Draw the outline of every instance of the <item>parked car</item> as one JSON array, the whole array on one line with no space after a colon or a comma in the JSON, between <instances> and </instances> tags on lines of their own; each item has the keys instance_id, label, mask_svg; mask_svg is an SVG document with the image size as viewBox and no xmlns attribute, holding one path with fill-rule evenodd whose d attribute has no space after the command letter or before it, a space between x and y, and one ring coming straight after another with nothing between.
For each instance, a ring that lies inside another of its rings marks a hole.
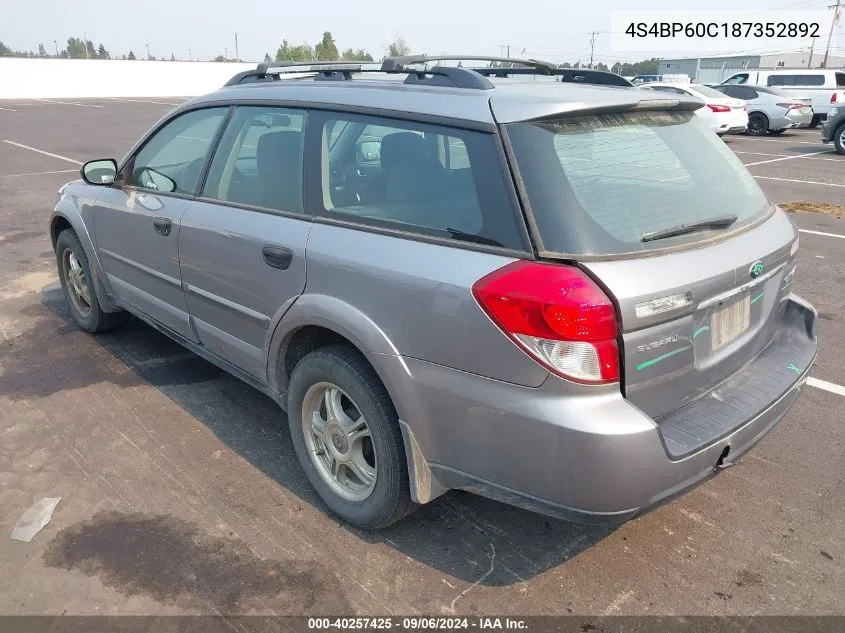
<instances>
[{"instance_id":1,"label":"parked car","mask_svg":"<svg viewBox=\"0 0 845 633\"><path fill-rule=\"evenodd\" d=\"M636 75L631 81L632 85L637 85L654 82L658 82L662 80L661 75Z\"/></svg>"},{"instance_id":2,"label":"parked car","mask_svg":"<svg viewBox=\"0 0 845 633\"><path fill-rule=\"evenodd\" d=\"M828 112L828 116L821 129L821 138L824 143L833 142L834 146L838 153L845 154L845 104L841 107L833 107Z\"/></svg>"},{"instance_id":3,"label":"parked car","mask_svg":"<svg viewBox=\"0 0 845 633\"><path fill-rule=\"evenodd\" d=\"M759 86L729 85L716 86L717 90L731 97L744 100L747 106L748 122L746 132L750 135L780 134L787 129L798 128L805 128L810 126L814 113L808 99L799 99L779 89Z\"/></svg>"},{"instance_id":4,"label":"parked car","mask_svg":"<svg viewBox=\"0 0 845 633\"><path fill-rule=\"evenodd\" d=\"M660 82L661 83L643 85L639 89L694 97L703 101L704 105L694 112L702 118L715 133L721 136L727 133L733 133L744 132L748 124L748 115L745 102L739 99L734 99L712 88L698 84L679 84Z\"/></svg>"},{"instance_id":5,"label":"parked car","mask_svg":"<svg viewBox=\"0 0 845 633\"><path fill-rule=\"evenodd\" d=\"M845 71L829 69L778 69L776 70L749 70L733 74L721 83L729 85L756 85L783 89L789 95L808 99L813 108L814 114L809 127L815 127L827 117L829 108L837 104L845 103Z\"/></svg>"},{"instance_id":6,"label":"parked car","mask_svg":"<svg viewBox=\"0 0 845 633\"><path fill-rule=\"evenodd\" d=\"M62 187L49 226L63 292L74 320L92 334L121 326L130 313L273 398L286 412L294 450L308 480L333 513L363 529L386 526L449 489L462 489L573 521L610 524L625 521L689 489L734 463L774 427L794 404L817 354L817 311L792 292L799 238L791 219L769 202L737 157L694 116L699 100L584 84L489 78L466 68L433 66L434 57L391 58L375 68L361 64L263 65L234 77L225 88L175 107L120 160L98 159L83 164L81 178ZM549 66L526 60L541 73Z\"/></svg>"}]
</instances>

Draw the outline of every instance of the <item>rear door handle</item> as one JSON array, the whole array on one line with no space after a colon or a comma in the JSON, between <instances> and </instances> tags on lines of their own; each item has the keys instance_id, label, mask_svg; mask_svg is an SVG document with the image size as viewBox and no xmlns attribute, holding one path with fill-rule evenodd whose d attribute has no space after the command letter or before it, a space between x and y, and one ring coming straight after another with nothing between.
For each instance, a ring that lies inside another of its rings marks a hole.
<instances>
[{"instance_id":1,"label":"rear door handle","mask_svg":"<svg viewBox=\"0 0 845 633\"><path fill-rule=\"evenodd\" d=\"M267 245L262 248L262 255L265 262L268 266L282 270L287 270L292 262L293 252L289 249L281 247Z\"/></svg>"},{"instance_id":2,"label":"rear door handle","mask_svg":"<svg viewBox=\"0 0 845 633\"><path fill-rule=\"evenodd\" d=\"M163 236L169 236L172 228L172 222L169 218L158 217L153 220L154 229L157 233Z\"/></svg>"}]
</instances>

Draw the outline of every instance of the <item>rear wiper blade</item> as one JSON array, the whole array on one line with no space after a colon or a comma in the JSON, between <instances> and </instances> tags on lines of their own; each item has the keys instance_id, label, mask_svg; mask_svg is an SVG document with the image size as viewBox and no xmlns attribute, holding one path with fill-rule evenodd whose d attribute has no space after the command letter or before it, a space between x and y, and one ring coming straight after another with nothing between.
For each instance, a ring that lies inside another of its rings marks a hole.
<instances>
[{"instance_id":1,"label":"rear wiper blade","mask_svg":"<svg viewBox=\"0 0 845 633\"><path fill-rule=\"evenodd\" d=\"M478 235L464 232L460 230L447 227L445 230L449 233L452 238L459 240L480 244L499 247L504 247L503 244L493 239Z\"/></svg>"},{"instance_id":2,"label":"rear wiper blade","mask_svg":"<svg viewBox=\"0 0 845 633\"><path fill-rule=\"evenodd\" d=\"M726 228L737 222L738 216L734 214L721 216L691 223L678 225L657 231L644 234L641 239L642 243L691 233L703 230L721 228Z\"/></svg>"}]
</instances>

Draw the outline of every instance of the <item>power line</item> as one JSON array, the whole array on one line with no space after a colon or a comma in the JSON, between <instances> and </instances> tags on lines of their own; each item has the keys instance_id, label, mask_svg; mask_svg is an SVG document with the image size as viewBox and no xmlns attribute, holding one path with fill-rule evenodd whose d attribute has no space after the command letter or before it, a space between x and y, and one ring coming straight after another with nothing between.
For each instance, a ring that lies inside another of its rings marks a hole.
<instances>
[{"instance_id":1,"label":"power line","mask_svg":"<svg viewBox=\"0 0 845 633\"><path fill-rule=\"evenodd\" d=\"M831 43L835 27L839 19L840 13L841 0L837 0L834 10L834 14L832 18L831 23L828 40L823 62L821 67L827 68L830 53Z\"/></svg>"}]
</instances>

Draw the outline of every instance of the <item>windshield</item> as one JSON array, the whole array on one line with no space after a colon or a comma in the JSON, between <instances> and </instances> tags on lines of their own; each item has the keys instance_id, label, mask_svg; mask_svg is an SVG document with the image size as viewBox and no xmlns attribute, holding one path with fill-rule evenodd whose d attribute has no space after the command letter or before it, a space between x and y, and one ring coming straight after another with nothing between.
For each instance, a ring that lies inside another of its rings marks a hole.
<instances>
[{"instance_id":1,"label":"windshield","mask_svg":"<svg viewBox=\"0 0 845 633\"><path fill-rule=\"evenodd\" d=\"M507 130L545 252L577 255L603 255L626 254L692 243L740 228L768 213L771 207L751 175L724 142L691 112L667 112L659 113L619 113L510 124ZM730 228L711 228L658 241L642 241L642 236L676 226L727 215L738 216Z\"/></svg>"}]
</instances>

